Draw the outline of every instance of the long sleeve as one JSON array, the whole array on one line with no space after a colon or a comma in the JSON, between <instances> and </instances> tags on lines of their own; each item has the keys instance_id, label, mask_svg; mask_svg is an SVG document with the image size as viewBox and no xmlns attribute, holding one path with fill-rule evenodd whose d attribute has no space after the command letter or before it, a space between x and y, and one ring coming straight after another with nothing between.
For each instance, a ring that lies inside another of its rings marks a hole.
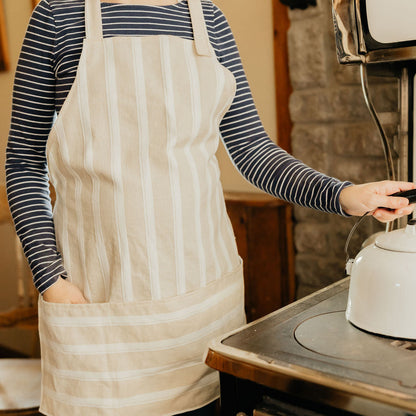
<instances>
[{"instance_id":1,"label":"long sleeve","mask_svg":"<svg viewBox=\"0 0 416 416\"><path fill-rule=\"evenodd\" d=\"M55 24L47 2L43 2L33 13L23 44L14 83L12 117L6 156L6 180L9 202L16 229L33 273L34 283L38 290L42 293L56 281L60 275L65 275L62 260L57 250L56 245L49 190L45 149L47 138L51 128L55 111L55 78L53 68L53 54L55 34Z\"/></svg>"},{"instance_id":2,"label":"long sleeve","mask_svg":"<svg viewBox=\"0 0 416 416\"><path fill-rule=\"evenodd\" d=\"M270 140L262 124L255 106L251 92L231 29L224 15L218 8L214 6L215 24L215 32L218 40L219 58L221 63L233 73L237 83L237 92L231 107L224 117L221 124L220 129L225 146L235 166L246 179L254 185L266 192L284 200L303 206L312 208L331 213L344 214L339 203L339 193L350 182L341 182L312 169L290 155Z\"/></svg>"}]
</instances>

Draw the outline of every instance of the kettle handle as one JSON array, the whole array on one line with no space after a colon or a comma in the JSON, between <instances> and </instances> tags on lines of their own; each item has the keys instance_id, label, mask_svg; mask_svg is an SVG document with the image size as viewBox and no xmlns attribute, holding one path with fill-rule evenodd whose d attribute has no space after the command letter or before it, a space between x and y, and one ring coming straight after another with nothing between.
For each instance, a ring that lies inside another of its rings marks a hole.
<instances>
[{"instance_id":1,"label":"kettle handle","mask_svg":"<svg viewBox=\"0 0 416 416\"><path fill-rule=\"evenodd\" d=\"M358 219L355 223L350 231L348 236L344 247L344 251L346 255L346 272L348 276L352 266L353 260L349 253L349 248L350 242L356 230L370 212L371 211L367 212Z\"/></svg>"}]
</instances>

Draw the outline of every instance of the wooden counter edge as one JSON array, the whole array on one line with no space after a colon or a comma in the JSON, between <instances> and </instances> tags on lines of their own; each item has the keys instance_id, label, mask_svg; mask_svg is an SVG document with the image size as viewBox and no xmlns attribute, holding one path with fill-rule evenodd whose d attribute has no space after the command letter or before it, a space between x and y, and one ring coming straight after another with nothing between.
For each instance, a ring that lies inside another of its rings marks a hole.
<instances>
[{"instance_id":1,"label":"wooden counter edge","mask_svg":"<svg viewBox=\"0 0 416 416\"><path fill-rule=\"evenodd\" d=\"M244 202L245 205L250 206L268 206L273 207L277 206L286 207L290 207L293 205L289 203L271 195L265 193L251 192L233 192L226 191L224 194L225 201L228 203L240 203Z\"/></svg>"},{"instance_id":2,"label":"wooden counter edge","mask_svg":"<svg viewBox=\"0 0 416 416\"><path fill-rule=\"evenodd\" d=\"M270 388L275 389L280 385L291 385L292 381L303 382L309 382L328 389L333 397L335 392L343 396L356 397L362 398L400 408L407 411L416 412L416 402L413 397L396 392L394 394L389 390L378 387L368 385L364 383L348 379L327 375L321 372L290 364L289 365L277 361L269 362L251 353L240 351L222 345L220 349L219 346L209 347L206 357L205 363L210 367L221 372L265 386ZM235 358L237 354L238 351L238 359Z\"/></svg>"}]
</instances>

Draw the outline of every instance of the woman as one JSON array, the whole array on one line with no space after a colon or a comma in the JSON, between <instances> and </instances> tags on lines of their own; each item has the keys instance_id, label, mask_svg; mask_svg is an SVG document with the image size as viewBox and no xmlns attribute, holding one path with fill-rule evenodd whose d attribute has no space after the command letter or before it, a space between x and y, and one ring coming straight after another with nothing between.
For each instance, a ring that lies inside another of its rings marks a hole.
<instances>
[{"instance_id":1,"label":"woman","mask_svg":"<svg viewBox=\"0 0 416 416\"><path fill-rule=\"evenodd\" d=\"M7 182L10 208L39 292L39 312L42 359L42 395L40 411L47 415L134 415L213 414L212 402L218 397L218 377L203 364L202 357L208 340L244 323L242 267L224 204L215 154L221 135L234 164L249 181L267 192L294 203L342 215L360 215L370 211L383 222L412 212L407 199L385 196L400 190L414 189L414 184L385 182L355 186L318 173L290 156L270 141L259 120L229 26L219 9L208 0L101 2L97 0L42 0L33 14L22 49L15 80L12 121L7 152ZM53 182L57 195L53 215L49 201L48 178Z\"/></svg>"}]
</instances>

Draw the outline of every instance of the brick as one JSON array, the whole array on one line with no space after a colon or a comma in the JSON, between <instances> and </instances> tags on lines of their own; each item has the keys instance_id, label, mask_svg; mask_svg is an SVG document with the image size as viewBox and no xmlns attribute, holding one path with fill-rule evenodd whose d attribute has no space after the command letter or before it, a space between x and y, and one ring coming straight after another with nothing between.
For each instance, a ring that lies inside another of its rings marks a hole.
<instances>
[{"instance_id":1,"label":"brick","mask_svg":"<svg viewBox=\"0 0 416 416\"><path fill-rule=\"evenodd\" d=\"M330 126L328 136L333 153L340 156L368 156L383 157L384 154L379 133L375 125L371 120L367 122L349 123L338 123ZM389 132L391 135L391 128Z\"/></svg>"},{"instance_id":2,"label":"brick","mask_svg":"<svg viewBox=\"0 0 416 416\"><path fill-rule=\"evenodd\" d=\"M321 19L317 18L292 22L288 35L290 76L293 89L302 89L319 86L325 88L327 81L327 76L325 60L326 56L325 49L325 38L321 28Z\"/></svg>"},{"instance_id":3,"label":"brick","mask_svg":"<svg viewBox=\"0 0 416 416\"><path fill-rule=\"evenodd\" d=\"M360 87L343 87L331 89L298 90L293 93L290 100L290 110L293 123L327 122L336 121L365 121L370 120L370 116L364 102Z\"/></svg>"},{"instance_id":4,"label":"brick","mask_svg":"<svg viewBox=\"0 0 416 416\"><path fill-rule=\"evenodd\" d=\"M329 167L328 156L328 127L320 125L295 125L292 131L292 152L294 156L313 168L322 172L328 172Z\"/></svg>"},{"instance_id":5,"label":"brick","mask_svg":"<svg viewBox=\"0 0 416 416\"><path fill-rule=\"evenodd\" d=\"M360 86L351 86L347 87L343 86L335 88L331 91L329 99L330 103L330 108L332 109L331 120L336 121L346 121L369 120L370 118L361 90Z\"/></svg>"},{"instance_id":6,"label":"brick","mask_svg":"<svg viewBox=\"0 0 416 416\"><path fill-rule=\"evenodd\" d=\"M331 161L332 165L330 171L331 175L342 180L348 180L357 184L361 183L377 181L386 179L387 175L384 160L383 158L364 158L366 157L357 158L351 157L347 158L336 157Z\"/></svg>"},{"instance_id":7,"label":"brick","mask_svg":"<svg viewBox=\"0 0 416 416\"><path fill-rule=\"evenodd\" d=\"M344 259L334 259L326 257L324 258L317 256L299 254L296 258L295 264L297 279L299 285L307 285L321 288L333 283L343 278L345 274L344 271L345 268Z\"/></svg>"},{"instance_id":8,"label":"brick","mask_svg":"<svg viewBox=\"0 0 416 416\"><path fill-rule=\"evenodd\" d=\"M350 218L345 218L334 216L331 224L332 228L328 237L333 255L338 258L346 258L344 249L349 233L358 219L356 217ZM355 257L360 250L364 242L376 232L383 230L383 225L371 218L366 218L355 231L348 248L348 252L350 256Z\"/></svg>"},{"instance_id":9,"label":"brick","mask_svg":"<svg viewBox=\"0 0 416 416\"><path fill-rule=\"evenodd\" d=\"M370 120L370 115L366 106L360 87L349 86L349 87L342 86L337 88L331 89L298 90L292 94L290 102L290 109L293 122L297 122L301 123L310 122L350 121L353 122ZM397 91L390 84L373 86L371 97L378 112L392 112L397 111L398 105Z\"/></svg>"},{"instance_id":10,"label":"brick","mask_svg":"<svg viewBox=\"0 0 416 416\"><path fill-rule=\"evenodd\" d=\"M298 223L295 227L295 248L298 253L319 254L325 255L330 249L328 235L328 229L327 224L302 223Z\"/></svg>"},{"instance_id":11,"label":"brick","mask_svg":"<svg viewBox=\"0 0 416 416\"><path fill-rule=\"evenodd\" d=\"M315 286L307 285L303 284L298 287L296 291L296 299L300 299L305 297L315 292L321 288L320 286Z\"/></svg>"},{"instance_id":12,"label":"brick","mask_svg":"<svg viewBox=\"0 0 416 416\"><path fill-rule=\"evenodd\" d=\"M312 90L302 90L294 91L291 96L289 105L290 109L291 118L295 125L299 123L326 122L331 120L332 110L330 107L330 98L327 91L318 89Z\"/></svg>"},{"instance_id":13,"label":"brick","mask_svg":"<svg viewBox=\"0 0 416 416\"><path fill-rule=\"evenodd\" d=\"M298 222L309 222L318 223L327 222L328 218L328 214L323 212L308 208L304 207L296 206L294 208L294 212L295 220Z\"/></svg>"}]
</instances>

